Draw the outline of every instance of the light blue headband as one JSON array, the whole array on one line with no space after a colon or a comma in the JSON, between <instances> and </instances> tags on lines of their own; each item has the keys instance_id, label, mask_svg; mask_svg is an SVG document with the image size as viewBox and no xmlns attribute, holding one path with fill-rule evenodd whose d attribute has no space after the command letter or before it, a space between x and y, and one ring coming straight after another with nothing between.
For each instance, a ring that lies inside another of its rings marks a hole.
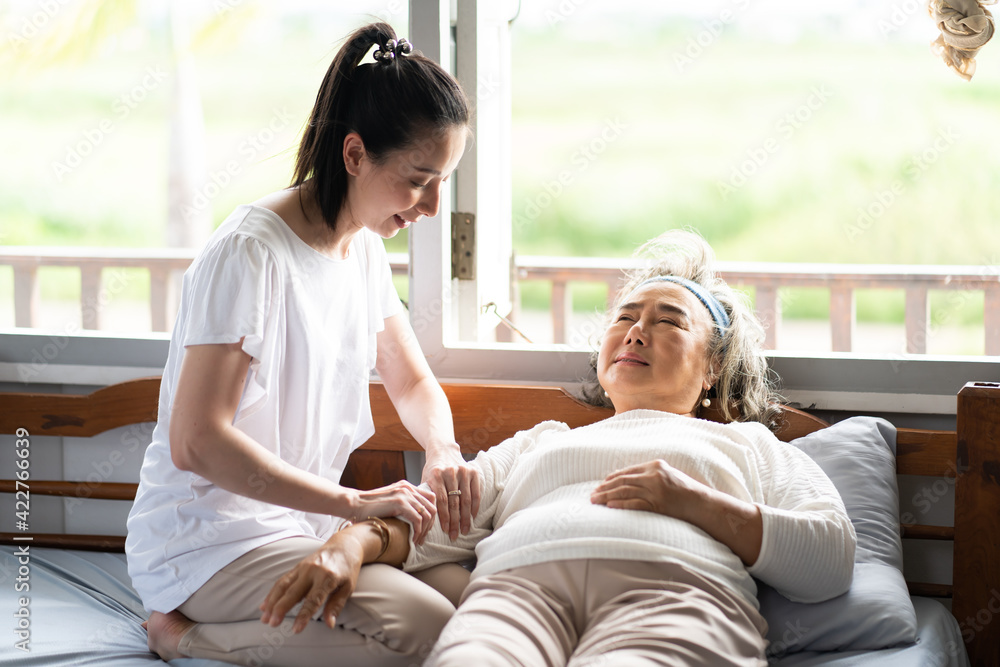
<instances>
[{"instance_id":1,"label":"light blue headband","mask_svg":"<svg viewBox=\"0 0 1000 667\"><path fill-rule=\"evenodd\" d=\"M682 277L669 275L671 276L659 276L643 281L637 288L653 282L671 282L683 286L696 296L708 310L719 331L720 335L724 334L730 324L730 320L725 310L721 304L711 293L698 283Z\"/></svg>"}]
</instances>

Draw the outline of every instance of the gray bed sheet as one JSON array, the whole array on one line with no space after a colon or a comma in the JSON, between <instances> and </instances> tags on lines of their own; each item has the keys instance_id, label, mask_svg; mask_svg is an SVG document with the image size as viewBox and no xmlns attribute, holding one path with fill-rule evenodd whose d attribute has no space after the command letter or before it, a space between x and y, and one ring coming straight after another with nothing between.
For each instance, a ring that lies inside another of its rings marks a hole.
<instances>
[{"instance_id":1,"label":"gray bed sheet","mask_svg":"<svg viewBox=\"0 0 1000 667\"><path fill-rule=\"evenodd\" d=\"M2 546L0 552L0 615L12 626L12 612L20 608L18 597L29 597L30 640L28 653L15 648L13 630L3 630L2 635L8 639L0 643L0 665L60 667L79 666L124 667L139 666L150 667L170 665L177 667L232 667L226 663L212 660L180 659L165 663L147 649L146 634L140 625L148 616L131 585L124 554L28 547L28 592L16 592L19 563L14 554L16 547Z\"/></svg>"},{"instance_id":2,"label":"gray bed sheet","mask_svg":"<svg viewBox=\"0 0 1000 667\"><path fill-rule=\"evenodd\" d=\"M912 597L916 613L918 637L916 644L874 651L806 652L791 654L770 664L780 667L859 667L863 666L884 667L969 667L969 662L959 626L951 612L935 599Z\"/></svg>"},{"instance_id":3,"label":"gray bed sheet","mask_svg":"<svg viewBox=\"0 0 1000 667\"><path fill-rule=\"evenodd\" d=\"M89 665L113 667L166 665L147 650L145 632L139 624L147 617L138 596L130 586L124 554L70 550L29 548L29 591L17 592L19 563L13 547L0 547L0 614L10 629L1 632L7 639L0 644L0 665L63 667ZM782 667L852 667L872 665L879 667L968 667L959 625L947 609L933 599L913 598L917 614L919 639L915 645L877 651L833 653L800 653L787 656L772 664ZM11 614L19 608L19 597L29 597L30 650L25 652L15 648L14 625L17 621ZM226 663L199 659L179 659L169 662L174 667L226 667Z\"/></svg>"}]
</instances>

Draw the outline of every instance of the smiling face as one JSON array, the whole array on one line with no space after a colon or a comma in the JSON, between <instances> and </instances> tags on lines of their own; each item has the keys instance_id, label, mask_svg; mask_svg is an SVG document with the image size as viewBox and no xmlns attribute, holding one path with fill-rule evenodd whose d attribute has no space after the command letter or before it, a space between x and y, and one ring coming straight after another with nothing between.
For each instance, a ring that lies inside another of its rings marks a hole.
<instances>
[{"instance_id":1,"label":"smiling face","mask_svg":"<svg viewBox=\"0 0 1000 667\"><path fill-rule=\"evenodd\" d=\"M711 316L705 306L685 287L671 282L654 282L636 289L614 313L612 322L604 334L597 365L598 378L618 412L642 408L693 416L703 391L711 387L709 345L714 331Z\"/></svg>"},{"instance_id":2,"label":"smiling face","mask_svg":"<svg viewBox=\"0 0 1000 667\"><path fill-rule=\"evenodd\" d=\"M424 138L413 147L393 152L377 163L365 151L359 135L352 133L346 137L344 149L345 165L350 176L344 216L348 224L354 227L366 227L383 238L390 238L423 217L431 217L437 214L442 186L456 168L465 148L467 128L457 126Z\"/></svg>"}]
</instances>

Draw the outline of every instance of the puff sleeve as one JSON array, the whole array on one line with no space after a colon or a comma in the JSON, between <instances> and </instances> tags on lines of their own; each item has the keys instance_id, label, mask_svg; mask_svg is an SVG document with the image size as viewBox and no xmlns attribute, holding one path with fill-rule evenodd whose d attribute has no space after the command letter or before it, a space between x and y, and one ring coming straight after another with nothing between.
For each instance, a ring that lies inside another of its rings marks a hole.
<instances>
[{"instance_id":1,"label":"puff sleeve","mask_svg":"<svg viewBox=\"0 0 1000 667\"><path fill-rule=\"evenodd\" d=\"M236 343L242 341L242 348L251 358L251 377L259 390L251 393L261 396L268 391L282 356L280 331L282 318L280 279L281 272L271 251L260 241L242 233L224 235L209 246L185 274L183 284L182 307L188 311L183 321L185 329L174 333L183 346Z\"/></svg>"}]
</instances>

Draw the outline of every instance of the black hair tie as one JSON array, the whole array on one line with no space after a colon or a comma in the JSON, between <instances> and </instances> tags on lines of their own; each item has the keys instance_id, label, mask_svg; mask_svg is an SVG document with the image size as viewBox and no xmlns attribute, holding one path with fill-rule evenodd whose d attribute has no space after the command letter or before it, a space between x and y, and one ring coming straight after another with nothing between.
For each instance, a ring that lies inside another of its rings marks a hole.
<instances>
[{"instance_id":1,"label":"black hair tie","mask_svg":"<svg viewBox=\"0 0 1000 667\"><path fill-rule=\"evenodd\" d=\"M400 38L399 40L389 39L384 46L380 46L373 54L376 61L386 64L394 61L397 56L405 56L410 54L412 50L412 45L404 38Z\"/></svg>"}]
</instances>

